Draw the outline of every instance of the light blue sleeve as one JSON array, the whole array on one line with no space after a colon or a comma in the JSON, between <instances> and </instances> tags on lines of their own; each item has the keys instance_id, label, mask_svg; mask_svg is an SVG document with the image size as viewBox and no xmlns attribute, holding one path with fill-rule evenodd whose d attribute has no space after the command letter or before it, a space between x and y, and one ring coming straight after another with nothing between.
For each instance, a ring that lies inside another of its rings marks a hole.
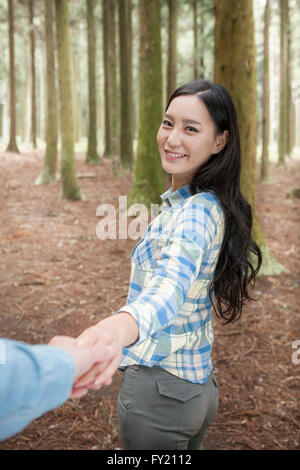
<instances>
[{"instance_id":1,"label":"light blue sleeve","mask_svg":"<svg viewBox=\"0 0 300 470\"><path fill-rule=\"evenodd\" d=\"M20 431L36 418L66 401L71 391L74 377L75 366L72 357L62 349L46 345L28 345L21 342L0 338L0 440L5 439Z\"/></svg>"}]
</instances>

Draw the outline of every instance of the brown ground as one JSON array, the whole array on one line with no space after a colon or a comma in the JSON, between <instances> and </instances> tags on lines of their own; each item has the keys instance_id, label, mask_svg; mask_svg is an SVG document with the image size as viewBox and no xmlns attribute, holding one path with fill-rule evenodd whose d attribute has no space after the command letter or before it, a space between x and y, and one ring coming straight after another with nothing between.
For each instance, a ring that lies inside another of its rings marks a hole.
<instances>
[{"instance_id":1,"label":"brown ground","mask_svg":"<svg viewBox=\"0 0 300 470\"><path fill-rule=\"evenodd\" d=\"M32 185L42 166L42 153L35 152L20 155L2 154L0 160L1 231L0 236L0 336L16 339L36 344L46 342L55 334L66 334L76 336L84 329L122 306L126 300L130 270L130 253L136 240L98 240L95 231L97 223L96 209L99 204L106 202L118 207L118 196L127 194L130 184L128 176L117 180L110 175L110 163L106 160L101 166L86 166L83 155L76 156L77 171L81 173L96 172L96 179L85 178L78 180L88 201L76 202L62 201L60 197L60 181L42 188ZM219 321L215 320L215 343L213 353L215 371L219 384L220 401L218 414L205 439L205 449L299 449L300 435L299 429L300 419L299 402L300 356L292 346L293 341L300 340L299 309L299 199L285 196L291 188L299 187L299 161L289 161L287 170L271 167L272 184L260 186L258 201L260 217L267 242L279 261L291 270L289 274L278 277L259 278L255 288L256 295L260 300L247 305L239 322L224 327ZM120 381L119 371L112 385L78 400L69 401L30 424L23 432L0 444L0 449L121 449L118 433L116 398Z\"/></svg>"}]
</instances>

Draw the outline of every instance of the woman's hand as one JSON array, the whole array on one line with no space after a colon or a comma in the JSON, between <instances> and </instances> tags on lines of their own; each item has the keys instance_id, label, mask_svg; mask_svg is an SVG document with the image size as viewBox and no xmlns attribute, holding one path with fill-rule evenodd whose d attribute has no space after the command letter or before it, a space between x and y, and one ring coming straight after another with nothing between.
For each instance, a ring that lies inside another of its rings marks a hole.
<instances>
[{"instance_id":1,"label":"woman's hand","mask_svg":"<svg viewBox=\"0 0 300 470\"><path fill-rule=\"evenodd\" d=\"M108 363L109 364L117 352L113 343L108 341L97 342L92 342L81 347L79 346L77 341L73 338L65 336L55 336L50 340L49 345L63 349L69 353L73 359L75 368L74 375L74 380L75 382L81 377L94 368L92 367L100 366L104 369ZM88 392L88 387L80 387L75 390L74 387L69 398L80 398Z\"/></svg>"},{"instance_id":2,"label":"woman's hand","mask_svg":"<svg viewBox=\"0 0 300 470\"><path fill-rule=\"evenodd\" d=\"M71 397L76 397L79 392L87 388L97 390L103 385L110 385L114 374L119 367L122 357L122 352L123 348L133 344L138 339L139 333L138 325L134 318L126 312L120 312L117 314L106 318L94 326L86 329L77 339L79 347L93 346L98 344L110 345L113 349L114 353L112 357L107 361L96 364L86 373L79 378L74 385Z\"/></svg>"},{"instance_id":3,"label":"woman's hand","mask_svg":"<svg viewBox=\"0 0 300 470\"><path fill-rule=\"evenodd\" d=\"M77 343L79 347L90 347L98 345L103 345L110 346L114 351L113 356L109 358L109 360L97 363L87 372L83 375L75 382L71 396L75 397L80 389L92 389L96 390L100 389L102 385L110 385L112 381L112 378L118 367L121 361L122 355L122 342L115 338L113 334L105 329L100 323L85 330L77 339Z\"/></svg>"}]
</instances>

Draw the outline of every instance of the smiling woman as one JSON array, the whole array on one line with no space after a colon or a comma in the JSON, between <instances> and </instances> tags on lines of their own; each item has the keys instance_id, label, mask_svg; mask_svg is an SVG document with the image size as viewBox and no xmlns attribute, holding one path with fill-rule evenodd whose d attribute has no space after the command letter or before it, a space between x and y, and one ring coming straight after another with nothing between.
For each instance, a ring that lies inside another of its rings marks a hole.
<instances>
[{"instance_id":1,"label":"smiling woman","mask_svg":"<svg viewBox=\"0 0 300 470\"><path fill-rule=\"evenodd\" d=\"M218 389L211 358L214 337L212 322L213 311L227 322L239 319L244 302L249 299L248 284L254 280L261 263L260 248L251 240L252 209L240 193L240 152L238 124L234 107L230 96L222 86L201 80L181 86L171 96L157 134L157 140L163 169L172 175L172 187L162 195L162 211L148 227L141 241L135 246L131 256L131 279L126 305L120 308L112 318L108 318L82 333L80 340L91 344L95 341L105 341L109 338L117 344L118 353L105 370L97 366L79 381L78 385L94 388L109 382L117 367L124 371L118 402L120 437L125 449L202 449L203 438L218 409ZM250 252L257 256L257 266L253 267L249 259Z\"/></svg>"},{"instance_id":2,"label":"smiling woman","mask_svg":"<svg viewBox=\"0 0 300 470\"><path fill-rule=\"evenodd\" d=\"M226 144L228 137L228 129L216 136L215 135L215 127L205 105L197 96L191 95L181 95L172 100L165 114L157 135L157 140L163 169L168 173L172 173L172 185L173 191L189 183L194 176L198 168L202 165L214 154L219 153Z\"/></svg>"}]
</instances>

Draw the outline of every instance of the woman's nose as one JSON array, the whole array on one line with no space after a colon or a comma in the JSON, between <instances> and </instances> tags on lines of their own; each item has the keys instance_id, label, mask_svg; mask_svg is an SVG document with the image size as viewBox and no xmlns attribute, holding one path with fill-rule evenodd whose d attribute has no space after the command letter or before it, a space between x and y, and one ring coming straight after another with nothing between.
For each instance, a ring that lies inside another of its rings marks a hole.
<instances>
[{"instance_id":1,"label":"woman's nose","mask_svg":"<svg viewBox=\"0 0 300 470\"><path fill-rule=\"evenodd\" d=\"M180 138L180 134L178 130L178 129L173 128L171 132L170 132L168 137L167 142L170 146L175 147L179 146L181 143Z\"/></svg>"}]
</instances>

